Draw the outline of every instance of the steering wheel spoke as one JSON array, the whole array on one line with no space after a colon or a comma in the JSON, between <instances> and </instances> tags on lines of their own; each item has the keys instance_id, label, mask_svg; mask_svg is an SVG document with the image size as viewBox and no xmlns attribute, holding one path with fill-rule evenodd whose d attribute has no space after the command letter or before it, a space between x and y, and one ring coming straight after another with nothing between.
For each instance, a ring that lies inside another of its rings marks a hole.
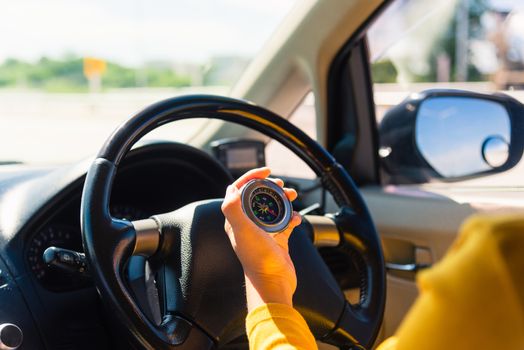
<instances>
[{"instance_id":1,"label":"steering wheel spoke","mask_svg":"<svg viewBox=\"0 0 524 350\"><path fill-rule=\"evenodd\" d=\"M131 222L110 217L110 224L102 243L106 249L103 257L99 257L98 261L100 266L95 267L114 272L106 276L105 282L109 285L114 292L113 297L118 300L125 300L128 307L124 312L129 313L130 318L139 318L143 324L140 330L141 337L148 334L150 338L158 340L156 346L181 349L210 349L214 347L214 340L212 339L192 322L180 316L174 314L166 310L159 325L153 323L138 306L128 288L124 275L124 268L132 255L139 255L148 257L154 254L158 248L160 239L160 231L159 226L155 220L151 219L140 220ZM175 295L171 289L167 289L169 296ZM121 309L121 304L116 307Z\"/></svg>"},{"instance_id":2,"label":"steering wheel spoke","mask_svg":"<svg viewBox=\"0 0 524 350\"><path fill-rule=\"evenodd\" d=\"M158 222L151 218L147 219L133 221L132 223L135 233L135 242L133 251L132 255L140 255L145 257L149 257L155 254L159 248L161 231Z\"/></svg>"},{"instance_id":3,"label":"steering wheel spoke","mask_svg":"<svg viewBox=\"0 0 524 350\"><path fill-rule=\"evenodd\" d=\"M310 231L309 236L315 246L319 248L324 247L335 247L339 245L341 241L340 233L338 229L335 221L332 215L327 215L322 216L318 215L306 215L302 217L310 226Z\"/></svg>"}]
</instances>

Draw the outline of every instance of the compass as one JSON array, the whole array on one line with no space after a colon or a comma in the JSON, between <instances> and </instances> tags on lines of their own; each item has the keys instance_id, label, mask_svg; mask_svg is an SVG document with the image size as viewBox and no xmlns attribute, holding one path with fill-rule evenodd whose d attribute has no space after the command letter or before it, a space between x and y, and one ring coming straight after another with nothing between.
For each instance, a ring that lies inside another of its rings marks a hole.
<instances>
[{"instance_id":1,"label":"compass","mask_svg":"<svg viewBox=\"0 0 524 350\"><path fill-rule=\"evenodd\" d=\"M241 194L242 206L244 213L258 226L267 232L272 233L277 233L282 231L287 228L292 216L292 207L291 203L285 194L283 189L270 180L264 179L256 179L248 182L244 187Z\"/></svg>"}]
</instances>

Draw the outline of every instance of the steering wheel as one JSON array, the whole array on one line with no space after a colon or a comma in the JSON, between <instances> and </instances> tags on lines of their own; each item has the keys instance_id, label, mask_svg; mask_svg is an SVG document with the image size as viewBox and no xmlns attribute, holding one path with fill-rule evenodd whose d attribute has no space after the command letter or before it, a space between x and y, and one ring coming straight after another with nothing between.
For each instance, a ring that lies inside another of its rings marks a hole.
<instances>
[{"instance_id":1,"label":"steering wheel","mask_svg":"<svg viewBox=\"0 0 524 350\"><path fill-rule=\"evenodd\" d=\"M306 216L301 225L296 228L289 242L290 253L297 272L298 287L293 299L294 307L303 315L316 339L345 349L370 347L376 338L382 319L385 297L385 272L380 240L366 206L351 178L326 150L291 123L266 109L235 99L213 96L194 95L169 99L153 104L118 127L105 143L88 171L82 195L81 218L83 245L96 286L111 312L117 315L124 328L128 329L138 346L149 349L213 349L245 335L246 303L242 268L223 229L224 217L220 208L222 199L201 201L189 204L175 211L132 222L115 218L110 215L109 206L112 183L120 163L133 144L150 131L172 121L194 118L214 118L241 124L256 130L278 141L296 154L311 167L338 204L339 212L323 216ZM132 255L146 256L159 266L157 280L163 317L159 325L150 320L135 302L124 277L126 263ZM339 286L318 252L316 246L334 246L355 257L360 263L360 302L355 305L349 304Z\"/></svg>"}]
</instances>

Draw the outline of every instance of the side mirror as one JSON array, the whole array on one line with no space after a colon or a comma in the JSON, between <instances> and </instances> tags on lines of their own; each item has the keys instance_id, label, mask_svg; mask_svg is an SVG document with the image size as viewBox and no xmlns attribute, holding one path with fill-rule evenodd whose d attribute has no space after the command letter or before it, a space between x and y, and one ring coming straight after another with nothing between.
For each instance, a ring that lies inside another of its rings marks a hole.
<instances>
[{"instance_id":1,"label":"side mirror","mask_svg":"<svg viewBox=\"0 0 524 350\"><path fill-rule=\"evenodd\" d=\"M516 165L522 156L524 135L517 130L523 130L524 119L519 118L524 112L524 105L507 95L485 95L463 91L447 90L431 90L411 96L387 112L379 126L380 147L379 154L390 183L419 183L437 180L454 181L506 171Z\"/></svg>"}]
</instances>

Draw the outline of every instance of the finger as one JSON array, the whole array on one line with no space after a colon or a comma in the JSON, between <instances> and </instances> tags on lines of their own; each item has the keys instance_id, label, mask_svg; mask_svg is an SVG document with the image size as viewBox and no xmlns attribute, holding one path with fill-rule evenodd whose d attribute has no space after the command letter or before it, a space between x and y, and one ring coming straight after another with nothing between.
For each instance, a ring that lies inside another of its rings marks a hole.
<instances>
[{"instance_id":1,"label":"finger","mask_svg":"<svg viewBox=\"0 0 524 350\"><path fill-rule=\"evenodd\" d=\"M227 187L225 196L223 202L221 206L222 212L226 215L239 215L241 212L241 205L240 192L235 186L231 185Z\"/></svg>"},{"instance_id":2,"label":"finger","mask_svg":"<svg viewBox=\"0 0 524 350\"><path fill-rule=\"evenodd\" d=\"M298 194L295 189L289 188L283 188L284 182L282 179L278 178L268 178L268 180L270 180L274 182L276 184L283 189L286 195L290 201L294 201L298 196Z\"/></svg>"},{"instance_id":3,"label":"finger","mask_svg":"<svg viewBox=\"0 0 524 350\"><path fill-rule=\"evenodd\" d=\"M284 181L282 179L278 178L269 178L267 179L273 182L279 186L279 187L283 187L284 185Z\"/></svg>"},{"instance_id":4,"label":"finger","mask_svg":"<svg viewBox=\"0 0 524 350\"><path fill-rule=\"evenodd\" d=\"M271 171L268 167L264 167L260 168L256 168L251 170L247 172L235 181L232 185L239 189L251 180L256 179L264 179L268 177L270 175Z\"/></svg>"},{"instance_id":5,"label":"finger","mask_svg":"<svg viewBox=\"0 0 524 350\"><path fill-rule=\"evenodd\" d=\"M293 231L296 226L300 225L301 221L301 215L296 212L294 212L291 220L288 226L285 230L274 235L272 237L277 244L283 249L288 252L288 241Z\"/></svg>"},{"instance_id":6,"label":"finger","mask_svg":"<svg viewBox=\"0 0 524 350\"><path fill-rule=\"evenodd\" d=\"M230 201L235 199L236 197L240 196L240 193L238 189L234 186L233 185L229 185L226 189L226 192L224 198L224 202Z\"/></svg>"},{"instance_id":7,"label":"finger","mask_svg":"<svg viewBox=\"0 0 524 350\"><path fill-rule=\"evenodd\" d=\"M296 190L289 188L284 188L284 191L287 197L290 201L294 201L298 196L298 194Z\"/></svg>"},{"instance_id":8,"label":"finger","mask_svg":"<svg viewBox=\"0 0 524 350\"><path fill-rule=\"evenodd\" d=\"M229 185L228 187L227 185L225 197L231 196L233 194L237 191L237 188L235 186Z\"/></svg>"},{"instance_id":9,"label":"finger","mask_svg":"<svg viewBox=\"0 0 524 350\"><path fill-rule=\"evenodd\" d=\"M285 236L288 240L291 235L295 227L301 224L302 218L297 212L293 212L293 214L289 224L286 230L282 231L280 234L284 236Z\"/></svg>"},{"instance_id":10,"label":"finger","mask_svg":"<svg viewBox=\"0 0 524 350\"><path fill-rule=\"evenodd\" d=\"M291 231L290 233L292 232L295 227L300 225L302 221L302 217L301 216L298 212L294 211L287 230Z\"/></svg>"}]
</instances>

